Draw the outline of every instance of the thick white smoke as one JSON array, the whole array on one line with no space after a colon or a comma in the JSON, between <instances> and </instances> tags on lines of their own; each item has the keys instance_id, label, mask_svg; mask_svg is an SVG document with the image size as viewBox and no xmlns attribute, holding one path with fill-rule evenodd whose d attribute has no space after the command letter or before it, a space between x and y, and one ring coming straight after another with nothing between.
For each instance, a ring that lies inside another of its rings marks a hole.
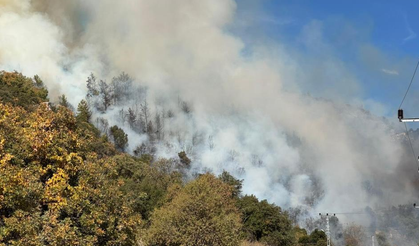
<instances>
[{"instance_id":1,"label":"thick white smoke","mask_svg":"<svg viewBox=\"0 0 419 246\"><path fill-rule=\"evenodd\" d=\"M312 207L312 211L351 211L381 203L389 204L407 202L415 192L410 180L398 175L407 172L402 161L403 150L388 122L355 106L349 106L338 99L339 94L330 100L314 98L303 93L298 80L315 74L313 84L320 83L332 73L343 73L342 80L335 81L333 86L344 88L342 95L346 101L348 89L353 91L348 101L360 101L353 96L361 85L344 68L344 63L333 57L326 57L325 62L307 72L298 69L297 59L293 60L290 53L275 46L278 50L271 52L262 46L249 54L243 54L244 44L240 38L225 30L234 20L236 4L233 0L172 1L154 0L91 1L81 0L68 1L38 0L0 0L0 70L16 70L28 75L40 74L50 90L52 99L64 93L75 106L86 94L85 80L92 71L100 78L111 78L123 70L134 77L136 82L148 87L148 98L153 110L162 108L159 102L165 101L165 107L174 108L178 97L193 104L193 117L179 116L165 123L165 127L176 133L169 136L170 147L159 145L157 156L172 157L182 149L192 156L194 170L211 170L217 174L225 169L244 181L244 191L286 207L303 206ZM131 150L145 139L121 125L129 134ZM308 45L316 45L318 38L308 28L302 36ZM107 118L111 124L118 124L118 107L101 116ZM195 133L199 140L197 144L191 143Z\"/></svg>"}]
</instances>

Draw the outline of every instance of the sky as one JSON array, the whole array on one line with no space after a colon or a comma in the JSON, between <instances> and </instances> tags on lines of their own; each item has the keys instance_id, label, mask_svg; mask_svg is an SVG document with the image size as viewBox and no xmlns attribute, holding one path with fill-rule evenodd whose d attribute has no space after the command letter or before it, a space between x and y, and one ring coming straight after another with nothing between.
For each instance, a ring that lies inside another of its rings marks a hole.
<instances>
[{"instance_id":1,"label":"sky","mask_svg":"<svg viewBox=\"0 0 419 246\"><path fill-rule=\"evenodd\" d=\"M304 60L299 62L303 70L305 62L315 62L324 59L322 54L327 53L327 57L335 57L336 61L342 62L347 72L353 75L358 85L358 89L348 98L361 100L364 108L377 115L389 117L394 117L408 85L419 57L419 18L417 14L419 1L304 1L261 0L261 1L239 0L235 26L230 30L240 35L249 47L260 41L260 36L264 36L266 40L271 40L274 44L277 40L288 50L295 51L296 56L304 54ZM335 93L328 91L336 85L332 82L321 84L313 80L302 86L307 92L319 97L332 98L334 94L342 95L342 90ZM418 76L413 84L404 104L405 115L412 116L419 115L419 109L414 109L418 102L419 86ZM305 32L317 32L316 37L322 41L313 40L312 48L306 44L303 38ZM332 76L326 79L339 80ZM307 61L307 55L313 60Z\"/></svg>"}]
</instances>

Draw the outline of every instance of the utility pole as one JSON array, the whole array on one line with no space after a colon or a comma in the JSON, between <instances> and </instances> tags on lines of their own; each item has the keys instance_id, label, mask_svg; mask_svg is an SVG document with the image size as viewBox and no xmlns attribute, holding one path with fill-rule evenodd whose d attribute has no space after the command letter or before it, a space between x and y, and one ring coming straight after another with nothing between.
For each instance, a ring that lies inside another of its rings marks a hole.
<instances>
[{"instance_id":1,"label":"utility pole","mask_svg":"<svg viewBox=\"0 0 419 246\"><path fill-rule=\"evenodd\" d=\"M419 118L404 118L404 116L403 109L399 108L398 111L398 118L400 122L404 123L407 137L408 137L410 145L414 158L416 158L416 154L413 147L409 134L406 124L406 122L419 122ZM417 157L418 163L419 161L419 156ZM418 165L418 173L419 171L419 164ZM407 91L406 93L405 97L407 95ZM416 71L415 69L415 73L416 75ZM419 66L419 61L418 64ZM418 65L416 68L417 69ZM413 77L412 80L413 82ZM403 101L402 102L403 104Z\"/></svg>"},{"instance_id":2,"label":"utility pole","mask_svg":"<svg viewBox=\"0 0 419 246\"><path fill-rule=\"evenodd\" d=\"M329 213L326 213L326 230L327 242L327 246L331 246L331 242L330 235L331 235L330 230L329 217ZM332 214L334 215L330 215L332 216L336 216L336 214ZM323 216L321 215L323 214L319 213L320 216Z\"/></svg>"},{"instance_id":3,"label":"utility pole","mask_svg":"<svg viewBox=\"0 0 419 246\"><path fill-rule=\"evenodd\" d=\"M375 246L375 236L372 236L372 246Z\"/></svg>"}]
</instances>

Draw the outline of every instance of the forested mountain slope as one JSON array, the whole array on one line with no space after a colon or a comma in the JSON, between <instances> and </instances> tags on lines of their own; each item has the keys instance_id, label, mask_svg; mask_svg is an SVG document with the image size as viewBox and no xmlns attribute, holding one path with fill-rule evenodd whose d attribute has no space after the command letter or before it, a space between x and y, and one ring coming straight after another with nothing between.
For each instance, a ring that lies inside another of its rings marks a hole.
<instances>
[{"instance_id":1,"label":"forested mountain slope","mask_svg":"<svg viewBox=\"0 0 419 246\"><path fill-rule=\"evenodd\" d=\"M322 245L325 235L316 231L310 236L303 230L293 226L287 214L279 207L251 196L240 196L241 182L226 172L218 177L208 174L199 174L194 180L187 182L182 176L187 158L184 152L179 154L180 159L150 159L147 154L136 157L121 152L89 122L89 106L84 100L79 104L76 115L70 110L65 97L61 97L59 105L48 103L47 92L38 76L32 79L15 72L0 72L0 245L229 245L248 244L258 241L267 245L296 245L299 241ZM115 134L125 134L114 128Z\"/></svg>"}]
</instances>

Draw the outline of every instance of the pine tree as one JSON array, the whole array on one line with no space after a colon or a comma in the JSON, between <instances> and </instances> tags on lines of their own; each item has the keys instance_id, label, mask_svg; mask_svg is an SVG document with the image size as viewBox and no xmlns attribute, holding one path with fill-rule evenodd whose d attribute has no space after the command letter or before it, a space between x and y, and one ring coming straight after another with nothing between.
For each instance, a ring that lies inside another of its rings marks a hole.
<instances>
[{"instance_id":1,"label":"pine tree","mask_svg":"<svg viewBox=\"0 0 419 246\"><path fill-rule=\"evenodd\" d=\"M90 98L99 95L98 85L96 81L96 77L91 73L86 82L87 82L87 90L88 88L87 97Z\"/></svg>"},{"instance_id":2,"label":"pine tree","mask_svg":"<svg viewBox=\"0 0 419 246\"><path fill-rule=\"evenodd\" d=\"M77 111L78 113L76 118L80 121L89 122L91 119L92 114L90 110L90 108L86 100L81 100L79 104L78 105Z\"/></svg>"},{"instance_id":3,"label":"pine tree","mask_svg":"<svg viewBox=\"0 0 419 246\"><path fill-rule=\"evenodd\" d=\"M144 133L147 133L150 117L150 112L147 101L146 99L143 104L140 105L140 112L141 128L142 128Z\"/></svg>"},{"instance_id":4,"label":"pine tree","mask_svg":"<svg viewBox=\"0 0 419 246\"><path fill-rule=\"evenodd\" d=\"M114 95L113 99L115 104L121 103L123 101L129 99L131 94L132 94L132 78L127 74L123 72L118 77L114 77L112 80L111 85L112 90L114 91Z\"/></svg>"},{"instance_id":5,"label":"pine tree","mask_svg":"<svg viewBox=\"0 0 419 246\"><path fill-rule=\"evenodd\" d=\"M163 131L164 123L162 118L160 114L158 113L156 113L155 120L155 131L157 140L162 140L164 136Z\"/></svg>"},{"instance_id":6,"label":"pine tree","mask_svg":"<svg viewBox=\"0 0 419 246\"><path fill-rule=\"evenodd\" d=\"M99 92L101 100L101 105L100 107L101 111L105 112L108 109L112 102L112 94L113 94L111 89L107 83L105 81L101 80L99 83Z\"/></svg>"},{"instance_id":7,"label":"pine tree","mask_svg":"<svg viewBox=\"0 0 419 246\"><path fill-rule=\"evenodd\" d=\"M128 145L128 137L126 133L120 128L117 126L115 125L110 128L110 134L113 140L115 145L119 150L124 151Z\"/></svg>"},{"instance_id":8,"label":"pine tree","mask_svg":"<svg viewBox=\"0 0 419 246\"><path fill-rule=\"evenodd\" d=\"M131 108L129 108L128 111L128 122L131 129L134 130L136 129L137 117L133 109Z\"/></svg>"},{"instance_id":9,"label":"pine tree","mask_svg":"<svg viewBox=\"0 0 419 246\"><path fill-rule=\"evenodd\" d=\"M60 105L69 109L72 110L74 109L72 105L68 102L67 98L63 93L63 95L59 97L59 105Z\"/></svg>"}]
</instances>

